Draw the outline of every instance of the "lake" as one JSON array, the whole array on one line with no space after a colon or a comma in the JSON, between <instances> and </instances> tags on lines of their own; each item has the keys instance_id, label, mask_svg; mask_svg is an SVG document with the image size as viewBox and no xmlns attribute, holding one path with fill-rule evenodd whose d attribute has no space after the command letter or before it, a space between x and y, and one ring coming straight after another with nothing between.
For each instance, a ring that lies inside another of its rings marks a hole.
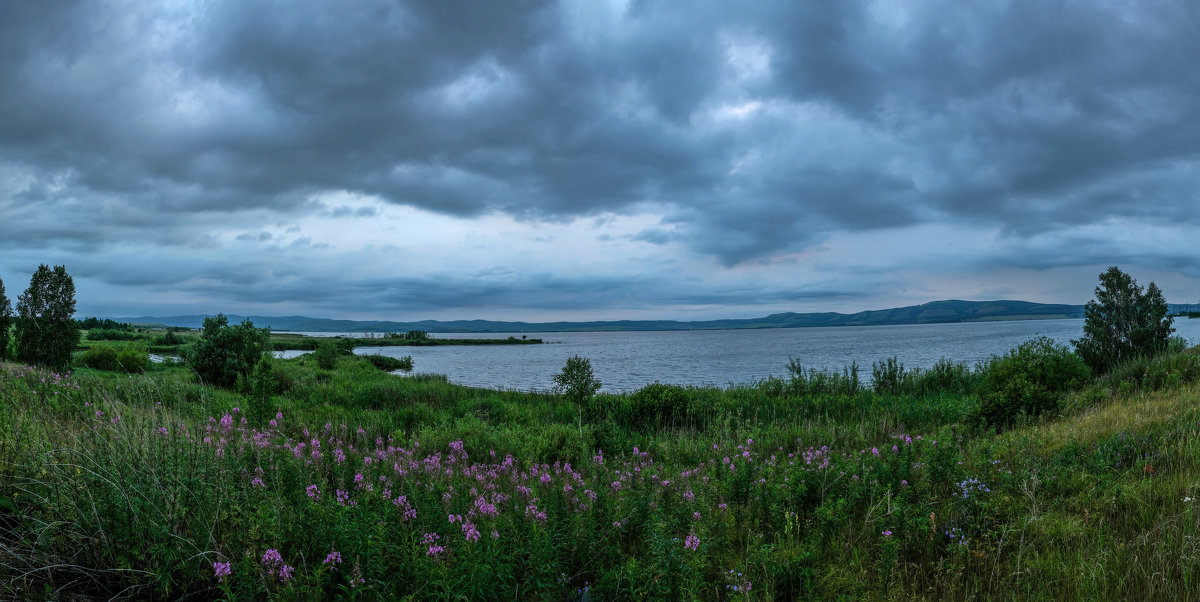
<instances>
[{"instance_id":1,"label":"lake","mask_svg":"<svg viewBox=\"0 0 1200 602\"><path fill-rule=\"evenodd\" d=\"M356 347L357 354L377 354L395 357L413 356L415 372L445 374L454 383L477 387L524 390L540 390L552 388L552 377L572 354L588 358L605 391L631 391L654 382L689 385L724 385L744 383L771 376L786 376L789 357L795 358L806 367L838 370L857 361L863 380L869 380L872 362L895 356L907 367L929 367L943 357L970 365L1002 353L1031 338L1044 335L1065 344L1082 335L1083 319L1069 319L882 326L777 329L623 332L511 333L545 340L544 345L405 347ZM1176 334L1195 344L1200 343L1200 319L1175 319ZM507 338L508 333L430 335L448 338Z\"/></svg>"}]
</instances>

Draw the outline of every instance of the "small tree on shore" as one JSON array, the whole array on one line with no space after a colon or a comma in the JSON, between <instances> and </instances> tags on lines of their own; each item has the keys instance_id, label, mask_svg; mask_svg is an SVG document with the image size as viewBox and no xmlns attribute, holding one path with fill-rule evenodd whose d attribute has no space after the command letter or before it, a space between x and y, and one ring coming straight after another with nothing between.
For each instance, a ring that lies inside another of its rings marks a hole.
<instances>
[{"instance_id":1,"label":"small tree on shore","mask_svg":"<svg viewBox=\"0 0 1200 602\"><path fill-rule=\"evenodd\" d=\"M1095 299L1085 305L1084 337L1071 341L1080 356L1097 372L1104 372L1116 365L1135 356L1158 353L1166 349L1170 335L1174 331L1166 302L1160 289L1152 281L1145 290L1130 276L1115 266L1100 275L1100 283L1095 289Z\"/></svg>"},{"instance_id":2,"label":"small tree on shore","mask_svg":"<svg viewBox=\"0 0 1200 602\"><path fill-rule=\"evenodd\" d=\"M9 332L13 322L13 315L10 301L6 295L3 280L0 278L0 361L8 359L8 354Z\"/></svg>"},{"instance_id":3,"label":"small tree on shore","mask_svg":"<svg viewBox=\"0 0 1200 602\"><path fill-rule=\"evenodd\" d=\"M62 265L56 266L52 269L43 263L32 276L29 287L18 299L15 338L17 359L22 362L62 369L70 365L71 355L80 340L80 332L77 324L73 319L76 304L73 280Z\"/></svg>"},{"instance_id":4,"label":"small tree on shore","mask_svg":"<svg viewBox=\"0 0 1200 602\"><path fill-rule=\"evenodd\" d=\"M588 359L575 355L568 358L562 370L553 377L556 391L568 399L578 404L582 404L590 399L601 387L601 382L594 377L592 367Z\"/></svg>"}]
</instances>

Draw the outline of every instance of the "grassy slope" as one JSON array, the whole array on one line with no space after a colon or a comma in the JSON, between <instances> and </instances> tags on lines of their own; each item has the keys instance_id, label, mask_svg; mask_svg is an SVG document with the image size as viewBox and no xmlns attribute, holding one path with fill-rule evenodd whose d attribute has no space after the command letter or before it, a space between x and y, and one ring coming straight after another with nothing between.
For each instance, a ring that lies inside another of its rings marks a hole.
<instances>
[{"instance_id":1,"label":"grassy slope","mask_svg":"<svg viewBox=\"0 0 1200 602\"><path fill-rule=\"evenodd\" d=\"M1200 519L1190 498L1200 496L1200 388L1186 380L1130 381L1117 396L1098 385L1072 396L1067 415L996 435L964 426L978 399L970 393L912 395L826 394L777 380L727 389L666 387L657 397L601 396L581 409L548 395L464 389L434 377L392 378L355 357L343 357L336 371L321 371L306 357L276 364L278 422L262 434L238 424L249 401L237 393L199 386L183 368L165 367L137 377L84 370L64 379L7 363L0 370L0 590L17 598L57 591L131 596L442 597L563 599L589 589L596 597L933 599L979 597L1007 599L1193 598L1200 596ZM296 572L285 584L261 559L275 548ZM452 516L464 516L482 535L475 542ZM230 562L232 576L218 581L212 563ZM497 516L470 513L480 501L497 506ZM322 560L335 549L344 561L336 572Z\"/></svg>"}]
</instances>

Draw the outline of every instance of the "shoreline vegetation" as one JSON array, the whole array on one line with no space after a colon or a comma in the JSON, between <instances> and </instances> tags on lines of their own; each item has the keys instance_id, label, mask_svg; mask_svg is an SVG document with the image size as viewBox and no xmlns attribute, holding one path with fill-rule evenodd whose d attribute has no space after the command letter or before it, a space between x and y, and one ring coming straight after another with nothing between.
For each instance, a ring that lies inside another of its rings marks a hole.
<instances>
[{"instance_id":1,"label":"shoreline vegetation","mask_svg":"<svg viewBox=\"0 0 1200 602\"><path fill-rule=\"evenodd\" d=\"M1063 598L1193 598L1200 595L1200 565L1179 560L1200 550L1200 511L1200 350L1175 342L1162 354L1130 359L1102 375L1090 375L1067 349L1037 340L973 368L947 360L928 370L909 370L893 358L872 365L870 378L787 365L789 376L725 387L648 386L627 394L580 395L474 389L451 384L439 375L391 375L368 358L340 352L326 368L315 354L271 362L246 382L223 388L205 384L186 366L164 363L133 373L85 368L62 374L12 363L0 364L0 523L4 538L2 595L245 598L594 599Z\"/></svg>"},{"instance_id":2,"label":"shoreline vegetation","mask_svg":"<svg viewBox=\"0 0 1200 602\"><path fill-rule=\"evenodd\" d=\"M543 339L511 336L504 338L447 338L431 337L422 331L403 333L386 333L373 337L318 337L288 333L269 333L270 348L276 351L296 350L301 351L315 351L324 343L332 342L340 351L348 352L356 347L397 346L455 346L478 345L529 345L544 344ZM179 356L187 345L195 343L200 336L200 330L182 327L154 327L113 322L109 327L84 330L76 350L86 352L93 349L108 348L113 352L126 347L137 347L146 352L158 355Z\"/></svg>"},{"instance_id":3,"label":"shoreline vegetation","mask_svg":"<svg viewBox=\"0 0 1200 602\"><path fill-rule=\"evenodd\" d=\"M388 333L373 337L316 337L287 333L271 333L271 343L275 351L292 350L315 350L325 341L334 341L339 347L347 350L357 347L424 346L512 345L543 344L543 339L510 336L505 338L440 338L430 337L424 332L414 336L409 333Z\"/></svg>"}]
</instances>

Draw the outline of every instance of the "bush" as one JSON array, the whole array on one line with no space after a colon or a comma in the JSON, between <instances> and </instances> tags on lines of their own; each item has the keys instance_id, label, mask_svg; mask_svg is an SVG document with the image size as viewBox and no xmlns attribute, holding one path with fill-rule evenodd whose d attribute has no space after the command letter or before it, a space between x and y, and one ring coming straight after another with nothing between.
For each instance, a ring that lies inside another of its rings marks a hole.
<instances>
[{"instance_id":1,"label":"bush","mask_svg":"<svg viewBox=\"0 0 1200 602\"><path fill-rule=\"evenodd\" d=\"M894 356L881 362L872 362L872 387L874 392L878 394L899 394L905 381L905 370L903 364Z\"/></svg>"},{"instance_id":2,"label":"bush","mask_svg":"<svg viewBox=\"0 0 1200 602\"><path fill-rule=\"evenodd\" d=\"M1001 357L992 357L986 365L982 383L983 397L979 412L979 420L988 426L999 427L1011 426L1020 416L1034 416L1056 411L1062 393L1082 386L1091 375L1086 363L1068 348L1046 337L1040 337L1021 344Z\"/></svg>"},{"instance_id":3,"label":"bush","mask_svg":"<svg viewBox=\"0 0 1200 602\"><path fill-rule=\"evenodd\" d=\"M271 398L275 391L276 384L273 372L272 358L270 353L262 353L254 369L252 390L248 400L248 407L247 418L252 427L259 428L263 427L271 417L273 410L271 406Z\"/></svg>"},{"instance_id":4,"label":"bush","mask_svg":"<svg viewBox=\"0 0 1200 602\"><path fill-rule=\"evenodd\" d=\"M141 337L136 333L128 330L121 330L105 329L101 328L88 331L86 337L89 340L98 341L102 340L125 341L137 340Z\"/></svg>"},{"instance_id":5,"label":"bush","mask_svg":"<svg viewBox=\"0 0 1200 602\"><path fill-rule=\"evenodd\" d=\"M80 360L83 365L89 368L100 370L117 371L119 366L117 356L117 350L109 346L97 346L89 349L81 356Z\"/></svg>"},{"instance_id":6,"label":"bush","mask_svg":"<svg viewBox=\"0 0 1200 602\"><path fill-rule=\"evenodd\" d=\"M637 390L629 399L629 417L630 426L642 429L650 429L662 426L675 426L687 421L695 424L700 416L695 415L700 408L693 408L692 396L687 388L681 386L664 384L656 382Z\"/></svg>"},{"instance_id":7,"label":"bush","mask_svg":"<svg viewBox=\"0 0 1200 602\"><path fill-rule=\"evenodd\" d=\"M256 329L249 319L236 326L229 326L227 317L220 315L205 319L200 339L184 350L183 356L198 376L209 383L224 387L230 387L236 384L239 378L247 379L263 353L269 349L269 329Z\"/></svg>"},{"instance_id":8,"label":"bush","mask_svg":"<svg viewBox=\"0 0 1200 602\"><path fill-rule=\"evenodd\" d=\"M155 337L153 340L153 344L157 346L172 346L182 344L184 339L171 330L168 330L166 334L161 336Z\"/></svg>"},{"instance_id":9,"label":"bush","mask_svg":"<svg viewBox=\"0 0 1200 602\"><path fill-rule=\"evenodd\" d=\"M1135 389L1148 390L1157 390L1200 381L1200 354L1194 351L1174 352L1169 351L1155 356L1138 356L1128 359L1110 370L1106 377L1109 387L1114 390L1119 390L1122 384L1127 383L1130 391Z\"/></svg>"},{"instance_id":10,"label":"bush","mask_svg":"<svg viewBox=\"0 0 1200 602\"><path fill-rule=\"evenodd\" d=\"M1085 362L1096 372L1107 371L1122 362L1137 356L1153 356L1167 349L1169 335L1173 332L1172 318L1168 316L1168 308L1161 291L1152 281L1144 292L1131 276L1113 266L1100 276L1100 285L1095 288L1095 299L1085 305L1084 337L1072 342Z\"/></svg>"},{"instance_id":11,"label":"bush","mask_svg":"<svg viewBox=\"0 0 1200 602\"><path fill-rule=\"evenodd\" d=\"M318 365L321 369L330 370L336 367L337 359L339 353L336 344L332 341L327 340L319 343L315 352L314 356Z\"/></svg>"},{"instance_id":12,"label":"bush","mask_svg":"<svg viewBox=\"0 0 1200 602\"><path fill-rule=\"evenodd\" d=\"M795 358L789 358L787 369L790 375L790 381L788 385L789 392L796 395L814 396L822 394L852 396L857 395L862 389L862 384L859 379L857 362L852 362L850 366L843 369L840 374L835 371L826 371L813 368L805 369Z\"/></svg>"},{"instance_id":13,"label":"bush","mask_svg":"<svg viewBox=\"0 0 1200 602\"><path fill-rule=\"evenodd\" d=\"M413 368L412 356L405 356L401 358L396 358L373 354L360 356L367 360L378 369L389 372L397 370L411 371Z\"/></svg>"},{"instance_id":14,"label":"bush","mask_svg":"<svg viewBox=\"0 0 1200 602\"><path fill-rule=\"evenodd\" d=\"M118 352L117 357L118 369L124 372L129 372L134 373L145 372L149 367L149 355L144 343L123 346Z\"/></svg>"},{"instance_id":15,"label":"bush","mask_svg":"<svg viewBox=\"0 0 1200 602\"><path fill-rule=\"evenodd\" d=\"M149 367L149 355L144 345L135 344L124 346L119 348L105 345L94 347L88 350L81 356L80 361L87 367L99 370L128 372L133 373L145 372Z\"/></svg>"}]
</instances>

